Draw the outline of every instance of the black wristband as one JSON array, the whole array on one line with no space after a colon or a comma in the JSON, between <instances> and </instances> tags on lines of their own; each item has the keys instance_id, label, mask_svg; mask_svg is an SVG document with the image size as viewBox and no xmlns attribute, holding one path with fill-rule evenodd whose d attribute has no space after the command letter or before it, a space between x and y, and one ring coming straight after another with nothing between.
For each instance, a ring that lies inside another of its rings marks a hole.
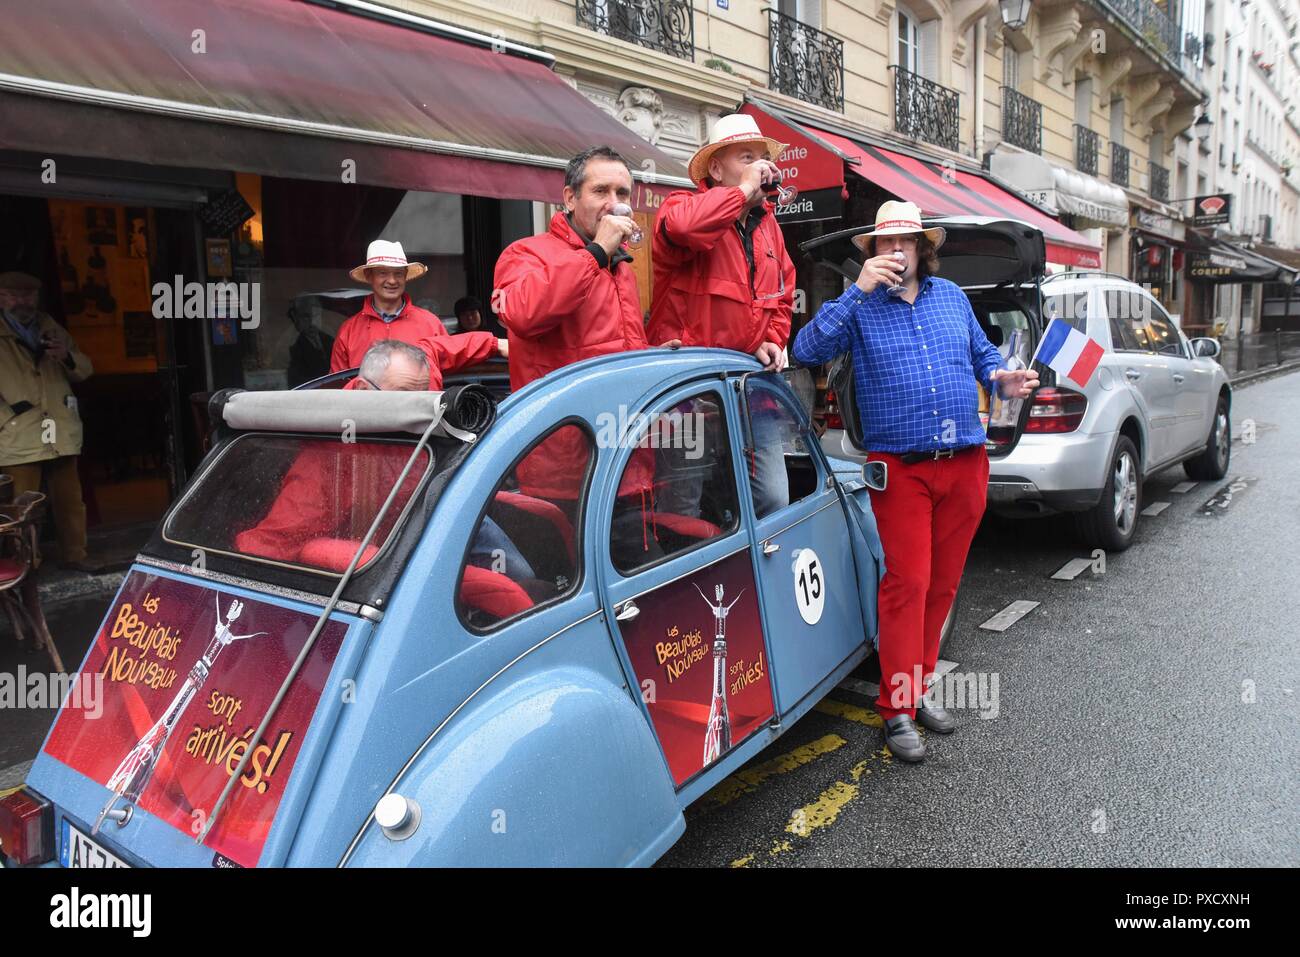
<instances>
[{"instance_id":1,"label":"black wristband","mask_svg":"<svg viewBox=\"0 0 1300 957\"><path fill-rule=\"evenodd\" d=\"M592 241L587 244L585 248L591 254L598 264L600 269L607 269L609 265L609 257L605 250L596 242Z\"/></svg>"}]
</instances>

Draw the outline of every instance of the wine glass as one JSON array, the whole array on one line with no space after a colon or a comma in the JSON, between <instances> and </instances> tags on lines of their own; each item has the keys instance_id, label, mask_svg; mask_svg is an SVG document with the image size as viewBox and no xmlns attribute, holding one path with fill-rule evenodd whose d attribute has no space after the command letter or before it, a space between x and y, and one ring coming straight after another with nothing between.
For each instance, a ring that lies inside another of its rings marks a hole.
<instances>
[{"instance_id":1,"label":"wine glass","mask_svg":"<svg viewBox=\"0 0 1300 957\"><path fill-rule=\"evenodd\" d=\"M635 249L640 248L643 243L644 239L642 230L638 228L631 233L627 239L626 243L629 248ZM620 216L629 217L633 216L633 211L629 205L625 203L617 203L611 210L611 214Z\"/></svg>"},{"instance_id":2,"label":"wine glass","mask_svg":"<svg viewBox=\"0 0 1300 957\"><path fill-rule=\"evenodd\" d=\"M773 198L778 205L789 205L798 196L798 188L792 184L783 184L783 177L779 170L773 179L763 183L762 188L764 192L769 198Z\"/></svg>"},{"instance_id":3,"label":"wine glass","mask_svg":"<svg viewBox=\"0 0 1300 957\"><path fill-rule=\"evenodd\" d=\"M888 287L887 291L890 296L899 297L905 292L906 286L903 284L901 274L897 278L894 285ZM906 265L906 255L900 250L896 250L891 254L896 262L905 267Z\"/></svg>"}]
</instances>

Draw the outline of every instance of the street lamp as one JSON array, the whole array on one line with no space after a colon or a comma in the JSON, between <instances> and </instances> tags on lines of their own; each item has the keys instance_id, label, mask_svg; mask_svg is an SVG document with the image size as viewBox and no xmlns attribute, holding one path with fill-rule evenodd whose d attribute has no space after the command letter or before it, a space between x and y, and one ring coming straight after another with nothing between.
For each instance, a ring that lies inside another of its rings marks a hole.
<instances>
[{"instance_id":1,"label":"street lamp","mask_svg":"<svg viewBox=\"0 0 1300 957\"><path fill-rule=\"evenodd\" d=\"M1006 27L1012 30L1019 30L1024 27L1028 20L1030 4L1030 0L999 0L999 7L1002 21Z\"/></svg>"},{"instance_id":2,"label":"street lamp","mask_svg":"<svg viewBox=\"0 0 1300 957\"><path fill-rule=\"evenodd\" d=\"M1210 138L1212 123L1207 113L1203 112L1194 124L1194 131L1196 138L1199 142L1206 142Z\"/></svg>"}]
</instances>

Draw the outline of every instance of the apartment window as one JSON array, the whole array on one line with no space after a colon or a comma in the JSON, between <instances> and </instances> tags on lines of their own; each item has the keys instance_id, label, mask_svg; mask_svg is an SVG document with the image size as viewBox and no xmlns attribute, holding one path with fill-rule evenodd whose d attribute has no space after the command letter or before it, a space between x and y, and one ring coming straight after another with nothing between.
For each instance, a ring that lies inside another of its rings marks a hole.
<instances>
[{"instance_id":1,"label":"apartment window","mask_svg":"<svg viewBox=\"0 0 1300 957\"><path fill-rule=\"evenodd\" d=\"M781 14L796 19L805 24L817 28L821 28L821 0L778 0L777 9Z\"/></svg>"},{"instance_id":2,"label":"apartment window","mask_svg":"<svg viewBox=\"0 0 1300 957\"><path fill-rule=\"evenodd\" d=\"M912 73L921 73L920 42L920 25L918 20L901 6L897 9L897 64Z\"/></svg>"},{"instance_id":3,"label":"apartment window","mask_svg":"<svg viewBox=\"0 0 1300 957\"><path fill-rule=\"evenodd\" d=\"M1110 102L1110 138L1112 143L1125 145L1125 105L1122 97L1117 97Z\"/></svg>"},{"instance_id":4,"label":"apartment window","mask_svg":"<svg viewBox=\"0 0 1300 957\"><path fill-rule=\"evenodd\" d=\"M1004 32L1003 57L1003 88L1019 91L1020 81L1020 54L1011 43L1010 38Z\"/></svg>"}]
</instances>

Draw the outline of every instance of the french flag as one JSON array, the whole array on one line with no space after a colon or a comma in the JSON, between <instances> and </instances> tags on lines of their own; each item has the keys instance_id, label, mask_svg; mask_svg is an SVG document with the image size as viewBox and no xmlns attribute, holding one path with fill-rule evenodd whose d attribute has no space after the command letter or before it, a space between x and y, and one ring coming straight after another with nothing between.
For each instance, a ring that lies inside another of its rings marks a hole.
<instances>
[{"instance_id":1,"label":"french flag","mask_svg":"<svg viewBox=\"0 0 1300 957\"><path fill-rule=\"evenodd\" d=\"M1082 387L1086 386L1104 353L1103 347L1083 333L1076 330L1064 319L1052 318L1035 354L1035 359L1062 375L1066 376Z\"/></svg>"}]
</instances>

